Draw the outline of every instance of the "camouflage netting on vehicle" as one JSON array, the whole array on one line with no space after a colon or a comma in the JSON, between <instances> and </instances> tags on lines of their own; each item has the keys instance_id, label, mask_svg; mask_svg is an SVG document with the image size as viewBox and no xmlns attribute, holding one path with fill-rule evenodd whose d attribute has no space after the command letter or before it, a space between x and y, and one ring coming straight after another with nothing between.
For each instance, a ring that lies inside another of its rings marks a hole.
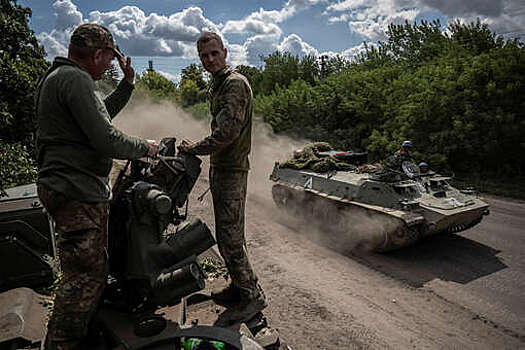
<instances>
[{"instance_id":1,"label":"camouflage netting on vehicle","mask_svg":"<svg viewBox=\"0 0 525 350\"><path fill-rule=\"evenodd\" d=\"M294 152L294 156L293 159L286 161L278 167L283 168L289 168L297 170L311 170L315 172L322 173L330 171L343 171L354 170L357 168L353 165L336 159L332 157L319 157L317 152L324 152L333 150L330 144L323 142L315 142L306 145L302 150Z\"/></svg>"}]
</instances>

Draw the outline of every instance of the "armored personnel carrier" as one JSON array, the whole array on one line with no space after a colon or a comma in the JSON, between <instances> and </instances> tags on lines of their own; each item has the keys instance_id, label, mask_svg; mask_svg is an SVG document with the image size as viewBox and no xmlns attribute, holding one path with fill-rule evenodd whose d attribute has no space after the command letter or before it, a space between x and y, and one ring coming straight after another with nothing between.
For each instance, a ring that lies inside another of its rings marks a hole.
<instances>
[{"instance_id":1,"label":"armored personnel carrier","mask_svg":"<svg viewBox=\"0 0 525 350\"><path fill-rule=\"evenodd\" d=\"M451 186L448 182L451 178L432 172L420 174L417 166L411 162L404 162L401 169L389 169L378 166L362 166L364 158L362 153L343 152L323 149L323 153L310 149L310 156L306 162L275 164L270 178L274 183L272 190L273 199L277 206L290 213L312 222L320 222L322 227L334 232L351 231L363 220L376 222L374 233L367 230L371 237L363 237L362 232L352 232L360 239L365 239L372 250L386 252L410 245L427 236L444 233L456 233L467 229L481 222L483 216L489 213L489 205L477 197L473 191L461 191ZM329 157L320 163L315 161L312 152L319 158ZM293 158L300 159L301 153L295 153ZM303 167L307 163L314 166ZM337 159L340 154L343 158Z\"/></svg>"}]
</instances>

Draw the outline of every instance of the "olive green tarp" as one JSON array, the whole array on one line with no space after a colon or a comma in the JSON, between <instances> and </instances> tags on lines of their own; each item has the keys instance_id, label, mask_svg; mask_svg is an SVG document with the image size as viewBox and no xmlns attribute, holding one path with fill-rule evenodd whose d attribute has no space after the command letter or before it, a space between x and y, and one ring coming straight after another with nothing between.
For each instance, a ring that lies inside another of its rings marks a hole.
<instances>
[{"instance_id":1,"label":"olive green tarp","mask_svg":"<svg viewBox=\"0 0 525 350\"><path fill-rule=\"evenodd\" d=\"M306 145L303 149L294 153L294 158L285 162L278 167L283 168L289 168L297 170L311 170L315 172L322 173L333 171L342 171L355 170L356 168L354 165L338 160L334 157L327 156L325 157L319 157L316 153L321 152L332 151L333 149L330 144L323 142L315 142Z\"/></svg>"}]
</instances>

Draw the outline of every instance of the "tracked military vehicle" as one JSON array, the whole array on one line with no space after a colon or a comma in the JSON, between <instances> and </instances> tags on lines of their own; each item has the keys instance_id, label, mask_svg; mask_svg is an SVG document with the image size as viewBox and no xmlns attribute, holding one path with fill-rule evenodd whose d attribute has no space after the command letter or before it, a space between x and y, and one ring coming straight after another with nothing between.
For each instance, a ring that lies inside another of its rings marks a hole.
<instances>
[{"instance_id":1,"label":"tracked military vehicle","mask_svg":"<svg viewBox=\"0 0 525 350\"><path fill-rule=\"evenodd\" d=\"M315 156L319 158L328 157L323 163L315 163L311 157L305 161L296 163L292 166L288 163L276 163L270 176L271 181L275 182L272 188L273 199L277 206L294 215L299 216L308 221L321 223L321 227L335 233L343 231L347 234L358 226L360 221L367 220L377 222L375 232L369 232L371 237L363 237L362 232L353 232L357 239L364 239L373 251L386 252L410 245L427 236L445 233L455 233L468 229L481 222L483 216L489 214L489 206L471 191L461 191L451 186L448 181L452 178L432 172L420 174L417 166L411 162L404 162L401 169L390 169L379 166L362 166L363 162L366 158L363 153L344 152L329 150L321 153L314 149ZM300 153L295 153L294 158L301 158ZM314 166L305 167L307 163ZM339 167L329 167L335 164Z\"/></svg>"}]
</instances>

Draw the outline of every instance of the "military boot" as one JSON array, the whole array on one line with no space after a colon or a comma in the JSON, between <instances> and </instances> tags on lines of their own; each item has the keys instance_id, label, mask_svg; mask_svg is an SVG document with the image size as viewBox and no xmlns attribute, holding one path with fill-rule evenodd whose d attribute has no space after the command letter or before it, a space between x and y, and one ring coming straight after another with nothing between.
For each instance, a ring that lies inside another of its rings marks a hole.
<instances>
[{"instance_id":1,"label":"military boot","mask_svg":"<svg viewBox=\"0 0 525 350\"><path fill-rule=\"evenodd\" d=\"M239 288L230 283L229 285L221 290L217 291L212 291L211 297L216 304L223 306L230 306L237 303L241 301L241 294Z\"/></svg>"},{"instance_id":2,"label":"military boot","mask_svg":"<svg viewBox=\"0 0 525 350\"><path fill-rule=\"evenodd\" d=\"M256 293L241 291L241 301L229 308L221 314L215 324L216 326L225 327L236 323L247 322L257 314L266 308L268 304L267 304L265 296L261 288L258 286Z\"/></svg>"}]
</instances>

